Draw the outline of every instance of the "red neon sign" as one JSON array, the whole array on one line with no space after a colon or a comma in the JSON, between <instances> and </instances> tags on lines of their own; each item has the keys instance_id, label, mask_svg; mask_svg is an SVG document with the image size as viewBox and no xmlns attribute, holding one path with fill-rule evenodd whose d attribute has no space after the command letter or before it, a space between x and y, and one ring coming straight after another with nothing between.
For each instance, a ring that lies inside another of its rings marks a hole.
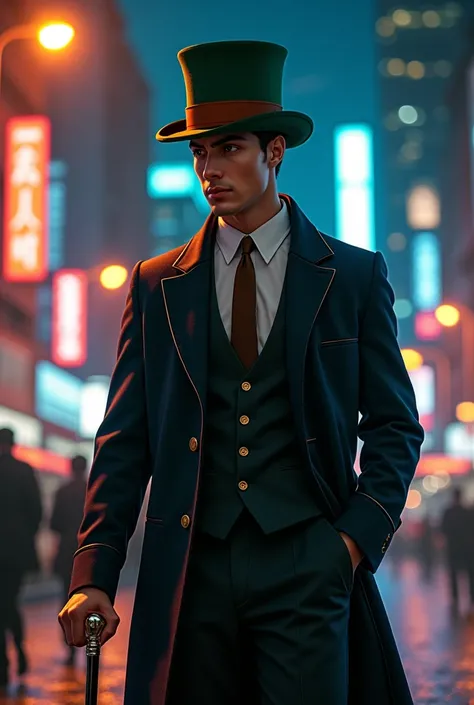
<instances>
[{"instance_id":1,"label":"red neon sign","mask_svg":"<svg viewBox=\"0 0 474 705\"><path fill-rule=\"evenodd\" d=\"M53 275L52 294L52 361L59 366L66 367L80 367L87 361L87 296L88 280L87 273L81 270L60 270Z\"/></svg>"},{"instance_id":2,"label":"red neon sign","mask_svg":"<svg viewBox=\"0 0 474 705\"><path fill-rule=\"evenodd\" d=\"M51 129L50 120L44 116L12 117L6 124L4 210L3 272L4 280L19 282L35 282L44 280L48 273L48 193L51 140Z\"/></svg>"}]
</instances>

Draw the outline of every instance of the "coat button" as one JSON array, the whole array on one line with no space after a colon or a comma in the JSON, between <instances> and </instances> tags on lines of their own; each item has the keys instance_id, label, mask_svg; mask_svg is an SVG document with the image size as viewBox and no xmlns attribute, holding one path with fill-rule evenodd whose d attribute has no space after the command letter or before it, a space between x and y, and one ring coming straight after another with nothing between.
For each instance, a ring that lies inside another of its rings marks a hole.
<instances>
[{"instance_id":1,"label":"coat button","mask_svg":"<svg viewBox=\"0 0 474 705\"><path fill-rule=\"evenodd\" d=\"M191 521L189 515L185 514L181 517L181 526L186 529L190 526Z\"/></svg>"},{"instance_id":2,"label":"coat button","mask_svg":"<svg viewBox=\"0 0 474 705\"><path fill-rule=\"evenodd\" d=\"M249 424L250 419L249 418L247 415L241 415L239 420L242 425L246 425Z\"/></svg>"},{"instance_id":3,"label":"coat button","mask_svg":"<svg viewBox=\"0 0 474 705\"><path fill-rule=\"evenodd\" d=\"M248 456L249 452L248 448L244 447L240 447L242 448L239 448L239 452L240 456L244 457Z\"/></svg>"},{"instance_id":4,"label":"coat button","mask_svg":"<svg viewBox=\"0 0 474 705\"><path fill-rule=\"evenodd\" d=\"M245 481L240 481L238 484L239 489L243 491L247 490L248 488L248 483Z\"/></svg>"},{"instance_id":5,"label":"coat button","mask_svg":"<svg viewBox=\"0 0 474 705\"><path fill-rule=\"evenodd\" d=\"M189 441L189 447L192 452L195 452L198 448L198 442L197 438L193 437L191 437Z\"/></svg>"},{"instance_id":6,"label":"coat button","mask_svg":"<svg viewBox=\"0 0 474 705\"><path fill-rule=\"evenodd\" d=\"M251 385L248 381L244 381L241 385L242 390L244 391L248 391L251 389Z\"/></svg>"}]
</instances>

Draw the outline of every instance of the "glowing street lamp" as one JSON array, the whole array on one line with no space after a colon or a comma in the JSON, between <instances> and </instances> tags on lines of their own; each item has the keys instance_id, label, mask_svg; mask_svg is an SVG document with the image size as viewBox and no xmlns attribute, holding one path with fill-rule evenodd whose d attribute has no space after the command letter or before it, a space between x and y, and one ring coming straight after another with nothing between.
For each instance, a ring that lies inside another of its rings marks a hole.
<instances>
[{"instance_id":1,"label":"glowing street lamp","mask_svg":"<svg viewBox=\"0 0 474 705\"><path fill-rule=\"evenodd\" d=\"M457 420L461 422L466 424L470 424L474 423L474 402L463 402L458 404L456 408L456 416Z\"/></svg>"},{"instance_id":2,"label":"glowing street lamp","mask_svg":"<svg viewBox=\"0 0 474 705\"><path fill-rule=\"evenodd\" d=\"M103 288L110 290L114 290L118 289L124 285L128 277L128 272L126 268L120 265L110 265L101 270L99 279Z\"/></svg>"},{"instance_id":3,"label":"glowing street lamp","mask_svg":"<svg viewBox=\"0 0 474 705\"><path fill-rule=\"evenodd\" d=\"M413 371L419 369L423 364L424 360L422 354L416 350L407 348L401 350L401 352L407 371Z\"/></svg>"},{"instance_id":4,"label":"glowing street lamp","mask_svg":"<svg viewBox=\"0 0 474 705\"><path fill-rule=\"evenodd\" d=\"M460 310L456 307L452 305L447 304L443 304L438 307L435 311L435 316L439 323L445 327L454 327L459 322L461 315Z\"/></svg>"},{"instance_id":5,"label":"glowing street lamp","mask_svg":"<svg viewBox=\"0 0 474 705\"><path fill-rule=\"evenodd\" d=\"M75 33L74 27L64 22L51 22L39 27L33 24L16 25L5 30L0 36L0 90L1 88L3 54L6 47L13 41L31 39L37 39L41 46L50 51L58 51L66 47L73 40Z\"/></svg>"},{"instance_id":6,"label":"glowing street lamp","mask_svg":"<svg viewBox=\"0 0 474 705\"><path fill-rule=\"evenodd\" d=\"M57 51L62 49L69 45L75 36L75 30L70 24L62 22L56 22L44 25L39 30L37 34L39 43L46 49L50 51Z\"/></svg>"}]
</instances>

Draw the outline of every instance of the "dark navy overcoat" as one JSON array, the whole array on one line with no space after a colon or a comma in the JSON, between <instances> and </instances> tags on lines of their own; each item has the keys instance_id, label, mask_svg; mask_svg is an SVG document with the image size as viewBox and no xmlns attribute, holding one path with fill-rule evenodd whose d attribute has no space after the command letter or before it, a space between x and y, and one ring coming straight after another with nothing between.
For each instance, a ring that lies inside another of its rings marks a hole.
<instances>
[{"instance_id":1,"label":"dark navy overcoat","mask_svg":"<svg viewBox=\"0 0 474 705\"><path fill-rule=\"evenodd\" d=\"M382 254L359 249L319 233L291 198L285 196L291 212L291 245L287 267L286 362L293 414L304 462L319 491L323 511L336 527L354 538L366 556L357 571L352 596L350 630L350 705L413 705L393 634L373 576L400 524L400 518L419 457L423 434L418 419L413 391L398 346L392 294ZM137 265L132 275L105 419L99 429L70 591L89 584L104 589L114 600L119 576L150 478L151 484L143 548L131 630L125 697L125 705L165 705L169 671L193 533L206 418L209 302L215 221L211 215L202 229L184 246ZM360 477L354 471L358 435L363 442Z\"/></svg>"}]
</instances>

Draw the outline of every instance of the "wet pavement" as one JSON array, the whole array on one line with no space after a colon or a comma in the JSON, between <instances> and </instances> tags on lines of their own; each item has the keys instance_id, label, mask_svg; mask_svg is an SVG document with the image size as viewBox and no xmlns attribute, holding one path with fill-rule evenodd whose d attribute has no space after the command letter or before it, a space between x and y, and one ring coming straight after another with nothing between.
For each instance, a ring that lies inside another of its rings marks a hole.
<instances>
[{"instance_id":1,"label":"wet pavement","mask_svg":"<svg viewBox=\"0 0 474 705\"><path fill-rule=\"evenodd\" d=\"M469 616L466 601L462 605L462 617L454 618L450 613L445 576L439 569L430 581L425 581L418 566L411 561L392 566L387 559L378 574L378 581L387 606L407 672L416 705L474 705L474 618ZM67 656L56 621L57 603L49 602L41 605L30 605L25 608L27 623L27 645L31 663L31 672L26 676L23 687L18 692L18 682L13 682L7 697L0 697L0 705L77 705L84 703L85 661L81 650L76 668L72 669L61 665ZM103 648L101 661L100 705L120 705L122 701L124 673L132 595L129 589L119 593L117 608L122 620L117 636Z\"/></svg>"}]
</instances>

